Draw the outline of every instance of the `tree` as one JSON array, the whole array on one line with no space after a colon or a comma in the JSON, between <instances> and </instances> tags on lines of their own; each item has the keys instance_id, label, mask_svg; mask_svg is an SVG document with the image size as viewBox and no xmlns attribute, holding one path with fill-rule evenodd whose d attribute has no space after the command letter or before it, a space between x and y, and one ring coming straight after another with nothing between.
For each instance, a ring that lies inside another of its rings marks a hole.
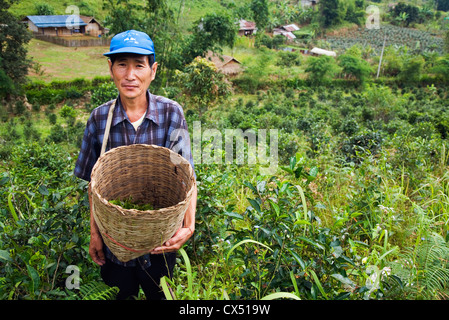
<instances>
[{"instance_id":1,"label":"tree","mask_svg":"<svg viewBox=\"0 0 449 320\"><path fill-rule=\"evenodd\" d=\"M142 6L130 3L130 0L105 0L103 4L103 9L109 11L109 13L105 19L105 24L109 29L109 33L113 35L129 30L133 29L141 31L142 19L142 15L137 14L143 10Z\"/></svg>"},{"instance_id":2,"label":"tree","mask_svg":"<svg viewBox=\"0 0 449 320\"><path fill-rule=\"evenodd\" d=\"M267 26L269 21L269 17L268 4L267 0L252 0L250 7L254 17L254 22L255 22L258 29L262 33Z\"/></svg>"},{"instance_id":3,"label":"tree","mask_svg":"<svg viewBox=\"0 0 449 320\"><path fill-rule=\"evenodd\" d=\"M403 55L400 51L400 50L393 46L389 46L385 48L385 50L382 62L382 74L385 76L389 76L393 77L398 75L401 71L403 67Z\"/></svg>"},{"instance_id":4,"label":"tree","mask_svg":"<svg viewBox=\"0 0 449 320\"><path fill-rule=\"evenodd\" d=\"M345 18L346 21L354 23L358 25L362 25L365 21L365 8L364 0L357 0L353 2L348 0L347 4L347 7L346 11Z\"/></svg>"},{"instance_id":5,"label":"tree","mask_svg":"<svg viewBox=\"0 0 449 320\"><path fill-rule=\"evenodd\" d=\"M313 84L319 84L317 85L323 84L329 81L338 71L338 67L334 58L329 56L324 55L317 57L310 57L308 60L307 67L305 70L306 73L309 73L308 80Z\"/></svg>"},{"instance_id":6,"label":"tree","mask_svg":"<svg viewBox=\"0 0 449 320\"><path fill-rule=\"evenodd\" d=\"M37 16L38 15L54 15L54 9L51 5L44 3L37 3L39 4L35 4L35 8Z\"/></svg>"},{"instance_id":7,"label":"tree","mask_svg":"<svg viewBox=\"0 0 449 320\"><path fill-rule=\"evenodd\" d=\"M421 56L411 56L407 58L406 58L401 71L398 76L399 78L403 83L410 84L416 83L420 81L421 79L424 63L424 58Z\"/></svg>"},{"instance_id":8,"label":"tree","mask_svg":"<svg viewBox=\"0 0 449 320\"><path fill-rule=\"evenodd\" d=\"M184 89L184 93L187 97L194 109L198 111L200 118L206 110L220 100L229 96L230 92L230 85L226 82L223 74L219 72L213 63L201 57L196 57L191 63L186 66L184 72L177 72L177 78L180 87Z\"/></svg>"},{"instance_id":9,"label":"tree","mask_svg":"<svg viewBox=\"0 0 449 320\"><path fill-rule=\"evenodd\" d=\"M154 43L158 65L158 76L153 86L157 86L164 87L168 85L173 78L175 70L184 68L184 60L183 51L187 44L184 34L181 30L178 21L180 15L183 9L184 1L179 1L179 8L172 7L167 4L167 0L146 0L146 4L143 10L144 14L143 23L143 31L150 35Z\"/></svg>"},{"instance_id":10,"label":"tree","mask_svg":"<svg viewBox=\"0 0 449 320\"><path fill-rule=\"evenodd\" d=\"M326 28L338 25L343 22L345 15L345 8L343 4L340 0L321 0L319 3L319 10L321 14L321 25Z\"/></svg>"},{"instance_id":11,"label":"tree","mask_svg":"<svg viewBox=\"0 0 449 320\"><path fill-rule=\"evenodd\" d=\"M435 0L437 7L436 9L442 11L449 11L449 0Z\"/></svg>"},{"instance_id":12,"label":"tree","mask_svg":"<svg viewBox=\"0 0 449 320\"><path fill-rule=\"evenodd\" d=\"M196 22L195 26L192 30L192 34L185 48L183 55L185 64L189 63L198 56L205 56L208 50L215 51L221 51L221 46L226 46L233 47L237 32L237 27L233 20L229 15L212 13L205 16Z\"/></svg>"},{"instance_id":13,"label":"tree","mask_svg":"<svg viewBox=\"0 0 449 320\"><path fill-rule=\"evenodd\" d=\"M339 66L342 68L342 73L348 76L354 77L359 83L363 85L367 80L371 72L371 68L368 62L360 57L354 55L348 54L343 54L338 57Z\"/></svg>"},{"instance_id":14,"label":"tree","mask_svg":"<svg viewBox=\"0 0 449 320\"><path fill-rule=\"evenodd\" d=\"M449 55L446 55L436 60L433 67L430 70L430 72L434 73L437 77L447 82L449 82Z\"/></svg>"},{"instance_id":15,"label":"tree","mask_svg":"<svg viewBox=\"0 0 449 320\"><path fill-rule=\"evenodd\" d=\"M237 26L230 16L223 14L208 14L195 22L190 35L185 35L180 29L178 22L179 17L183 9L184 1L180 1L178 8L169 6L166 0L146 0L142 6L130 0L107 0L102 7L110 12L106 19L106 24L110 29L110 34L116 34L126 30L133 29L147 33L154 42L158 67L158 75L155 80L153 87L167 87L173 78L175 70L181 70L197 56L205 56L208 50L219 51L221 46L233 46L237 32Z\"/></svg>"},{"instance_id":16,"label":"tree","mask_svg":"<svg viewBox=\"0 0 449 320\"><path fill-rule=\"evenodd\" d=\"M407 21L409 17L407 13L405 12L401 12L395 17L395 21L396 21L402 26L407 26Z\"/></svg>"},{"instance_id":17,"label":"tree","mask_svg":"<svg viewBox=\"0 0 449 320\"><path fill-rule=\"evenodd\" d=\"M26 26L16 19L7 9L18 0L0 0L0 76L2 79L2 85L0 91L0 95L4 96L8 96L20 88L20 85L26 82L26 78L31 61L27 57L27 50L25 46L31 39L31 34L27 31Z\"/></svg>"},{"instance_id":18,"label":"tree","mask_svg":"<svg viewBox=\"0 0 449 320\"><path fill-rule=\"evenodd\" d=\"M165 0L146 0L144 5L137 4L129 0L106 0L103 5L103 9L110 11L105 20L105 25L109 27L111 34L116 34L128 30L133 29L147 33L150 36L154 43L158 65L158 75L154 83L153 87L165 86L169 81L173 75L175 69L183 68L183 49L186 45L182 32L180 32L177 20L182 9L183 1L180 1L180 6L177 12L168 6Z\"/></svg>"},{"instance_id":19,"label":"tree","mask_svg":"<svg viewBox=\"0 0 449 320\"><path fill-rule=\"evenodd\" d=\"M404 23L407 28L411 23L412 23L421 21L420 20L420 12L418 7L401 2L397 4L392 12L392 15L394 19Z\"/></svg>"},{"instance_id":20,"label":"tree","mask_svg":"<svg viewBox=\"0 0 449 320\"><path fill-rule=\"evenodd\" d=\"M14 88L14 84L10 77L7 75L6 74L4 70L0 69L0 97L4 97L5 96ZM0 65L1 63L1 58L0 60Z\"/></svg>"},{"instance_id":21,"label":"tree","mask_svg":"<svg viewBox=\"0 0 449 320\"><path fill-rule=\"evenodd\" d=\"M449 53L449 30L447 31L446 32L444 39L444 45L445 51Z\"/></svg>"}]
</instances>

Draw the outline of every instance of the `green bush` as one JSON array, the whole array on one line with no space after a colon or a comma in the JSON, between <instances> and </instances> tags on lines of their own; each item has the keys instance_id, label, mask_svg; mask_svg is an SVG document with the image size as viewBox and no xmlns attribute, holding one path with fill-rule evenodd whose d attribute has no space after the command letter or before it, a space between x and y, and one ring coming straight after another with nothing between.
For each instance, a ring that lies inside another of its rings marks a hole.
<instances>
[{"instance_id":1,"label":"green bush","mask_svg":"<svg viewBox=\"0 0 449 320\"><path fill-rule=\"evenodd\" d=\"M59 143L67 140L67 135L64 129L61 125L53 125L50 130L50 133L48 137L47 136L47 141L55 143Z\"/></svg>"},{"instance_id":2,"label":"green bush","mask_svg":"<svg viewBox=\"0 0 449 320\"><path fill-rule=\"evenodd\" d=\"M41 135L35 127L34 127L32 122L28 120L24 123L23 132L24 138L28 141L39 141L41 137Z\"/></svg>"},{"instance_id":3,"label":"green bush","mask_svg":"<svg viewBox=\"0 0 449 320\"><path fill-rule=\"evenodd\" d=\"M110 77L95 77L92 81L81 78L68 81L57 80L47 83L40 81L31 82L23 86L26 95L30 103L44 105L54 103L59 103L67 99L78 99L84 96L87 91L93 90L105 83L110 83Z\"/></svg>"},{"instance_id":4,"label":"green bush","mask_svg":"<svg viewBox=\"0 0 449 320\"><path fill-rule=\"evenodd\" d=\"M57 121L57 115L53 113L49 113L48 116L49 121L51 125L55 125Z\"/></svg>"},{"instance_id":5,"label":"green bush","mask_svg":"<svg viewBox=\"0 0 449 320\"><path fill-rule=\"evenodd\" d=\"M115 82L105 82L93 89L91 100L91 104L94 108L107 102L113 99L117 98L118 92L118 91L114 83Z\"/></svg>"},{"instance_id":6,"label":"green bush","mask_svg":"<svg viewBox=\"0 0 449 320\"><path fill-rule=\"evenodd\" d=\"M279 51L278 56L278 60L276 61L276 65L281 66L289 67L292 66L297 66L301 65L301 57L299 53L295 52L283 51Z\"/></svg>"},{"instance_id":7,"label":"green bush","mask_svg":"<svg viewBox=\"0 0 449 320\"><path fill-rule=\"evenodd\" d=\"M0 120L3 122L7 122L9 117L8 113L5 106L1 104L0 105Z\"/></svg>"},{"instance_id":8,"label":"green bush","mask_svg":"<svg viewBox=\"0 0 449 320\"><path fill-rule=\"evenodd\" d=\"M30 89L26 91L26 95L29 102L33 104L48 105L46 104L56 103L60 102L64 100L66 96L66 91L63 89L59 89L43 88L41 89Z\"/></svg>"},{"instance_id":9,"label":"green bush","mask_svg":"<svg viewBox=\"0 0 449 320\"><path fill-rule=\"evenodd\" d=\"M17 100L15 103L14 111L15 115L23 115L26 109L24 102L21 100Z\"/></svg>"},{"instance_id":10,"label":"green bush","mask_svg":"<svg viewBox=\"0 0 449 320\"><path fill-rule=\"evenodd\" d=\"M12 148L10 159L15 165L0 173L0 214L2 222L0 226L0 244L2 242L0 270L2 277L0 284L0 299L67 299L72 295L65 285L67 276L66 269L70 264L80 268L81 283L99 279L98 271L88 259L87 249L89 242L89 215L87 209L88 205L86 184L74 181L71 173L73 157L60 146L52 144L27 143L23 145L16 145Z\"/></svg>"},{"instance_id":11,"label":"green bush","mask_svg":"<svg viewBox=\"0 0 449 320\"><path fill-rule=\"evenodd\" d=\"M264 88L265 84L263 80L262 79L258 79L254 77L243 74L238 77L231 80L233 85L233 87L238 88L241 92L246 93L253 94L258 90Z\"/></svg>"},{"instance_id":12,"label":"green bush","mask_svg":"<svg viewBox=\"0 0 449 320\"><path fill-rule=\"evenodd\" d=\"M340 150L345 157L347 161L351 161L359 164L366 155L375 155L379 153L381 149L382 142L382 138L379 132L369 131L365 131L344 140L341 146Z\"/></svg>"}]
</instances>

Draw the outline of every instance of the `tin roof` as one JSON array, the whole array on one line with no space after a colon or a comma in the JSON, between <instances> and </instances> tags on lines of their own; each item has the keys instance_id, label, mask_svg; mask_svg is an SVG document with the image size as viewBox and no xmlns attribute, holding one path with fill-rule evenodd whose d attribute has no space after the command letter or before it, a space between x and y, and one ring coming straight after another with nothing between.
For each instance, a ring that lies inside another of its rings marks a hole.
<instances>
[{"instance_id":1,"label":"tin roof","mask_svg":"<svg viewBox=\"0 0 449 320\"><path fill-rule=\"evenodd\" d=\"M322 49L320 48L315 47L309 52L314 53L319 55L336 56L336 52Z\"/></svg>"},{"instance_id":2,"label":"tin roof","mask_svg":"<svg viewBox=\"0 0 449 320\"><path fill-rule=\"evenodd\" d=\"M274 29L273 30L273 35L282 35L286 37L290 40L295 39L296 37L293 33L289 31L285 31L285 30L280 28L276 28Z\"/></svg>"},{"instance_id":3,"label":"tin roof","mask_svg":"<svg viewBox=\"0 0 449 320\"><path fill-rule=\"evenodd\" d=\"M300 28L298 26L294 24L289 24L291 25L287 25L283 26L283 30L284 29L289 32L300 30Z\"/></svg>"},{"instance_id":4,"label":"tin roof","mask_svg":"<svg viewBox=\"0 0 449 320\"><path fill-rule=\"evenodd\" d=\"M84 26L88 25L78 16L76 15L42 15L38 16L26 16L30 21L39 28L56 27L70 27L76 25L80 26Z\"/></svg>"},{"instance_id":5,"label":"tin roof","mask_svg":"<svg viewBox=\"0 0 449 320\"><path fill-rule=\"evenodd\" d=\"M240 20L239 21L239 30L252 30L257 29L256 26L255 22L245 21L247 20L242 19Z\"/></svg>"}]
</instances>

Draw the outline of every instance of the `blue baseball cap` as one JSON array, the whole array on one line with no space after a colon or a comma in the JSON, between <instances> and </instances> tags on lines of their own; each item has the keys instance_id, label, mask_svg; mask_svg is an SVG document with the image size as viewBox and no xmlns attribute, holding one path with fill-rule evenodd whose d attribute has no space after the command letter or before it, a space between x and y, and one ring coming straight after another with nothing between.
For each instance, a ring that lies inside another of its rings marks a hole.
<instances>
[{"instance_id":1,"label":"blue baseball cap","mask_svg":"<svg viewBox=\"0 0 449 320\"><path fill-rule=\"evenodd\" d=\"M104 54L105 56L109 56L120 53L131 53L145 55L155 55L154 44L150 37L146 33L134 30L130 30L117 34L111 39L110 48L110 52Z\"/></svg>"}]
</instances>

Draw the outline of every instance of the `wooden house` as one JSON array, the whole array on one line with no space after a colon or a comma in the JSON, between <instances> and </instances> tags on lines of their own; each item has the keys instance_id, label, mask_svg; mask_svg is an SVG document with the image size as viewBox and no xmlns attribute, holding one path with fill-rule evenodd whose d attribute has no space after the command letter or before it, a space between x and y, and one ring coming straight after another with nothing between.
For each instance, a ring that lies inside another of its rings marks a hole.
<instances>
[{"instance_id":1,"label":"wooden house","mask_svg":"<svg viewBox=\"0 0 449 320\"><path fill-rule=\"evenodd\" d=\"M42 15L38 16L28 16L21 21L27 23L29 29L34 33L55 36L69 36L75 34L85 33L85 27L87 24L78 17L80 16L62 15Z\"/></svg>"},{"instance_id":2,"label":"wooden house","mask_svg":"<svg viewBox=\"0 0 449 320\"><path fill-rule=\"evenodd\" d=\"M86 35L94 36L96 37L101 36L105 34L107 30L98 22L98 20L93 17L80 15L81 20L82 20L86 23L85 32Z\"/></svg>"},{"instance_id":3,"label":"wooden house","mask_svg":"<svg viewBox=\"0 0 449 320\"><path fill-rule=\"evenodd\" d=\"M96 37L104 34L104 29L96 19L92 17L73 15L41 15L35 16L28 16L22 20L22 21L28 25L29 30L36 34L55 36L67 36L83 34L95 36Z\"/></svg>"},{"instance_id":4,"label":"wooden house","mask_svg":"<svg viewBox=\"0 0 449 320\"><path fill-rule=\"evenodd\" d=\"M239 28L238 35L241 36L250 36L248 35L256 34L257 30L255 22L252 22L242 19L240 20L239 21Z\"/></svg>"}]
</instances>

